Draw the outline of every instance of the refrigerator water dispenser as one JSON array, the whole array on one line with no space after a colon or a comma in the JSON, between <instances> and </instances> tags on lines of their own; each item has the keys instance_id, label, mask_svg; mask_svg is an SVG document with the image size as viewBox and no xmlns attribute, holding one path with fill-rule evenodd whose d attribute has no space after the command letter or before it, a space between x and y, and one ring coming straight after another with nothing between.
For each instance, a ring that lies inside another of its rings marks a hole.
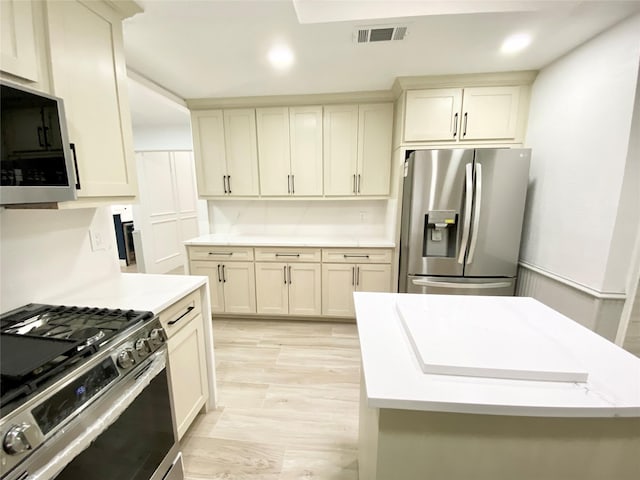
<instances>
[{"instance_id":1,"label":"refrigerator water dispenser","mask_svg":"<svg viewBox=\"0 0 640 480\"><path fill-rule=\"evenodd\" d=\"M457 225L458 214L452 210L432 210L425 215L422 257L455 257L456 253Z\"/></svg>"}]
</instances>

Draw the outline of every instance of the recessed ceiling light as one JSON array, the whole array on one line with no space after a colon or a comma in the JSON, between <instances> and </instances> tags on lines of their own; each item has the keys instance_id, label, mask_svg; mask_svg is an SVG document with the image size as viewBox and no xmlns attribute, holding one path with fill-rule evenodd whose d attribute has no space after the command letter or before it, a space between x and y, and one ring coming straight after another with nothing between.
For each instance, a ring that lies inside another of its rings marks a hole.
<instances>
[{"instance_id":1,"label":"recessed ceiling light","mask_svg":"<svg viewBox=\"0 0 640 480\"><path fill-rule=\"evenodd\" d=\"M516 34L506 38L501 47L501 52L507 54L516 53L526 48L531 42L531 36L528 34Z\"/></svg>"},{"instance_id":2,"label":"recessed ceiling light","mask_svg":"<svg viewBox=\"0 0 640 480\"><path fill-rule=\"evenodd\" d=\"M294 61L294 57L293 53L290 48L284 45L276 45L270 49L268 54L268 58L270 62L275 68L282 69L288 68Z\"/></svg>"}]
</instances>

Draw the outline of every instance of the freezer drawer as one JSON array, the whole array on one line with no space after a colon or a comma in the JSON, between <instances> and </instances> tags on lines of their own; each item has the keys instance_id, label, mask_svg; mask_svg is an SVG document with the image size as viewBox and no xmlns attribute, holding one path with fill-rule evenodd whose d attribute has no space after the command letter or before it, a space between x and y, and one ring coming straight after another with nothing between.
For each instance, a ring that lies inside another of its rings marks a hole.
<instances>
[{"instance_id":1,"label":"freezer drawer","mask_svg":"<svg viewBox=\"0 0 640 480\"><path fill-rule=\"evenodd\" d=\"M479 278L415 276L409 275L407 281L407 293L438 294L465 295L504 296L513 296L515 293L515 286L516 278Z\"/></svg>"}]
</instances>

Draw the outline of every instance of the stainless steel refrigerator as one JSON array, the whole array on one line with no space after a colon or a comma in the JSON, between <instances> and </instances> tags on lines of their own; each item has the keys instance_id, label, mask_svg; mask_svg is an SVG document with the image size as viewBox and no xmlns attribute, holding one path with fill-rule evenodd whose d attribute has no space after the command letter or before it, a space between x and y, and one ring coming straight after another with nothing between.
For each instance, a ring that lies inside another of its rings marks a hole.
<instances>
[{"instance_id":1,"label":"stainless steel refrigerator","mask_svg":"<svg viewBox=\"0 0 640 480\"><path fill-rule=\"evenodd\" d=\"M401 222L399 292L418 293L488 295L514 295L531 152L529 149L506 149L463 149L419 150L412 152L406 161Z\"/></svg>"}]
</instances>

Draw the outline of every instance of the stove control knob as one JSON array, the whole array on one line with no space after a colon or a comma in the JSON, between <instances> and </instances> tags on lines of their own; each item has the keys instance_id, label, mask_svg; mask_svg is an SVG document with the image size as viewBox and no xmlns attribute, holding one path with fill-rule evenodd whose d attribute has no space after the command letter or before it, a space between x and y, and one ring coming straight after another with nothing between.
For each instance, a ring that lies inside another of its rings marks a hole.
<instances>
[{"instance_id":1,"label":"stove control knob","mask_svg":"<svg viewBox=\"0 0 640 480\"><path fill-rule=\"evenodd\" d=\"M35 429L29 424L24 423L20 425L14 425L9 429L4 437L3 444L3 448L5 452L11 455L15 455L23 453L28 450L31 450L37 441Z\"/></svg>"},{"instance_id":2,"label":"stove control knob","mask_svg":"<svg viewBox=\"0 0 640 480\"><path fill-rule=\"evenodd\" d=\"M161 328L156 328L151 331L151 332L149 336L149 341L152 347L157 347L164 343L165 339L164 332Z\"/></svg>"},{"instance_id":3,"label":"stove control knob","mask_svg":"<svg viewBox=\"0 0 640 480\"><path fill-rule=\"evenodd\" d=\"M134 354L132 349L128 348L119 353L117 358L117 362L120 367L124 369L128 369L132 367L135 363L135 359Z\"/></svg>"},{"instance_id":4,"label":"stove control knob","mask_svg":"<svg viewBox=\"0 0 640 480\"><path fill-rule=\"evenodd\" d=\"M135 349L140 357L141 357L145 356L149 354L151 350L148 339L140 339L135 342Z\"/></svg>"}]
</instances>

